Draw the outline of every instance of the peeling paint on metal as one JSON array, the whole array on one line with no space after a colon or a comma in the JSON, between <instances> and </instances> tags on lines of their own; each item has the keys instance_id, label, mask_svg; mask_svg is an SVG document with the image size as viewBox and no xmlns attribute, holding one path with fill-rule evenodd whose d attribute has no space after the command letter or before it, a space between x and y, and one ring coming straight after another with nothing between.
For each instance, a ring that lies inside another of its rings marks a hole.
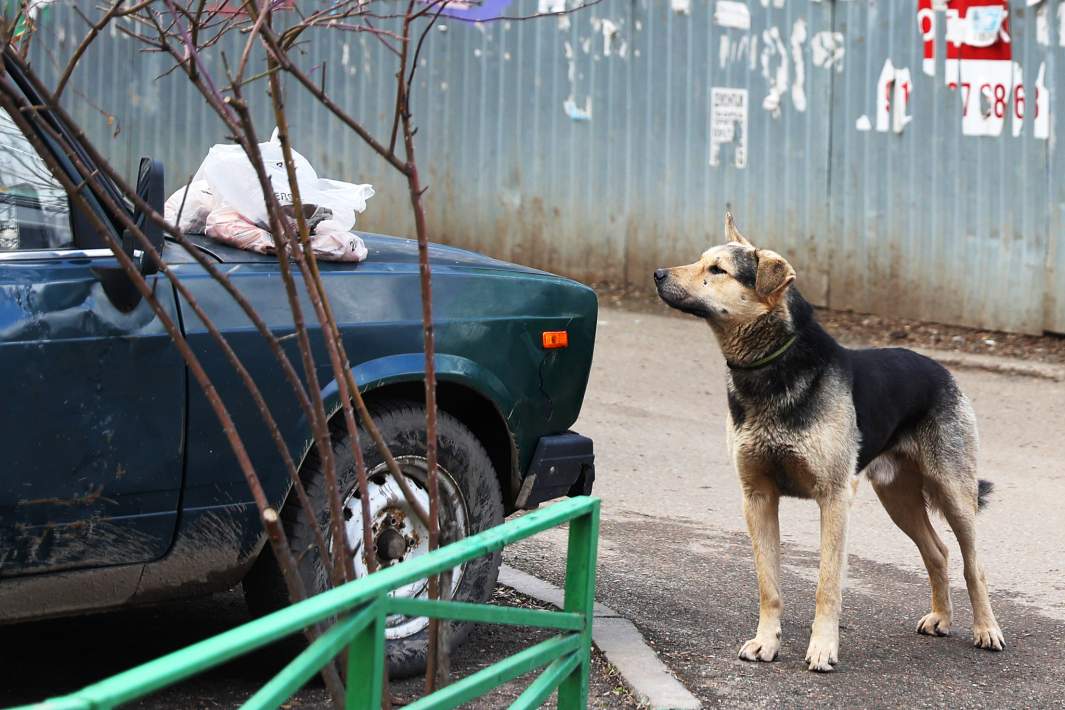
<instances>
[{"instance_id":1,"label":"peeling paint on metal","mask_svg":"<svg viewBox=\"0 0 1065 710\"><path fill-rule=\"evenodd\" d=\"M721 27L737 29L746 31L750 29L751 22L750 13L746 3L732 0L716 0L713 17L715 24Z\"/></svg>"},{"instance_id":2,"label":"peeling paint on metal","mask_svg":"<svg viewBox=\"0 0 1065 710\"><path fill-rule=\"evenodd\" d=\"M767 94L762 103L762 107L775 118L779 118L781 114L780 105L782 96L787 92L789 80L788 55L780 36L779 28L771 27L763 32L763 47L761 58L762 75L768 86ZM771 69L775 58L776 62L775 70Z\"/></svg>"},{"instance_id":3,"label":"peeling paint on metal","mask_svg":"<svg viewBox=\"0 0 1065 710\"><path fill-rule=\"evenodd\" d=\"M813 65L827 70L834 69L838 72L843 72L843 61L845 50L844 36L841 32L821 31L814 34L810 42Z\"/></svg>"},{"instance_id":4,"label":"peeling paint on metal","mask_svg":"<svg viewBox=\"0 0 1065 710\"><path fill-rule=\"evenodd\" d=\"M794 66L795 78L791 88L791 94L793 105L798 112L806 112L807 101L805 91L805 66L803 46L807 38L806 21L800 18L794 22L790 40L792 59Z\"/></svg>"},{"instance_id":5,"label":"peeling paint on metal","mask_svg":"<svg viewBox=\"0 0 1065 710\"><path fill-rule=\"evenodd\" d=\"M1037 29L1036 33L1037 43L1043 46L1050 46L1050 31L1047 5L1045 3L1036 8Z\"/></svg>"},{"instance_id":6,"label":"peeling paint on metal","mask_svg":"<svg viewBox=\"0 0 1065 710\"><path fill-rule=\"evenodd\" d=\"M1050 136L1050 120L1051 116L1050 101L1050 94L1045 83L1046 67L1046 62L1042 62L1035 82L1036 108L1036 113L1034 121L1034 137L1043 140L1048 140Z\"/></svg>"},{"instance_id":7,"label":"peeling paint on metal","mask_svg":"<svg viewBox=\"0 0 1065 710\"><path fill-rule=\"evenodd\" d=\"M614 42L619 30L618 26L608 19L603 19L601 25L601 30L603 38L603 56L611 56Z\"/></svg>"}]
</instances>

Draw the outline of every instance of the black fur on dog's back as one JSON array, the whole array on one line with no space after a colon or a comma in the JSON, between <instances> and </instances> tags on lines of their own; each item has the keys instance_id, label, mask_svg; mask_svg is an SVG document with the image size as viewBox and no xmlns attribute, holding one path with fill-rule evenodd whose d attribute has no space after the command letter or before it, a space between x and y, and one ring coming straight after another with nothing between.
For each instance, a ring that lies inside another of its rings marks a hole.
<instances>
[{"instance_id":1,"label":"black fur on dog's back","mask_svg":"<svg viewBox=\"0 0 1065 710\"><path fill-rule=\"evenodd\" d=\"M732 369L731 377L735 392L729 391L729 406L734 422L741 426L748 409L763 408L771 404L790 427L806 427L819 417L819 385L825 374L833 371L849 380L861 440L855 473L862 471L876 458L893 447L904 437L912 435L917 427L955 409L963 395L948 370L930 358L903 348L849 349L842 346L816 322L812 307L793 286L788 295L787 307L797 339L784 355L768 365L754 370ZM978 487L978 507L984 507L993 487L989 481L980 480Z\"/></svg>"},{"instance_id":2,"label":"black fur on dog's back","mask_svg":"<svg viewBox=\"0 0 1065 710\"><path fill-rule=\"evenodd\" d=\"M874 459L892 446L902 437L913 432L914 428L929 417L937 407L955 400L959 393L951 375L943 366L929 358L909 350L897 348L851 350L841 348L843 360L847 363L852 382L852 392L861 440L857 470L862 470Z\"/></svg>"}]
</instances>

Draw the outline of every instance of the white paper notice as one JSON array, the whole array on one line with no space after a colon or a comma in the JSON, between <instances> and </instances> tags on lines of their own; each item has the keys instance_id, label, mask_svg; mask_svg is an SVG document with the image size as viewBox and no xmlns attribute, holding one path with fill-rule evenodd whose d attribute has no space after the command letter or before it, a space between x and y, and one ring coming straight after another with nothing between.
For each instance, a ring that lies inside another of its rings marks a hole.
<instances>
[{"instance_id":1,"label":"white paper notice","mask_svg":"<svg viewBox=\"0 0 1065 710\"><path fill-rule=\"evenodd\" d=\"M720 163L721 146L730 143L733 147L733 165L737 168L745 168L747 163L746 149L748 118L748 93L746 89L712 87L711 94L710 137L710 147L709 164L717 167Z\"/></svg>"}]
</instances>

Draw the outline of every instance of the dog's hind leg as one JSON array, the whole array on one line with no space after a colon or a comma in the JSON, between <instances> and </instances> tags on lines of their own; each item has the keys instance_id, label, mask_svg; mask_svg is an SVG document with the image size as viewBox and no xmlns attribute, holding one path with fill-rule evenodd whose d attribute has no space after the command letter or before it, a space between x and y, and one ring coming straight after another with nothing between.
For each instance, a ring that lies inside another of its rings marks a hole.
<instances>
[{"instance_id":1,"label":"dog's hind leg","mask_svg":"<svg viewBox=\"0 0 1065 710\"><path fill-rule=\"evenodd\" d=\"M926 635L949 636L952 618L952 612L947 563L948 549L935 532L928 517L920 472L912 463L903 459L893 458L889 460L874 461L870 468L870 478L874 489L892 520L917 546L928 572L931 588L931 612L922 617L917 625L917 632ZM879 474L874 473L873 466L883 472ZM892 471L883 471L887 467L891 467Z\"/></svg>"},{"instance_id":2,"label":"dog's hind leg","mask_svg":"<svg viewBox=\"0 0 1065 710\"><path fill-rule=\"evenodd\" d=\"M743 644L738 656L745 661L773 661L776 657L780 647L782 603L779 584L780 566L779 493L766 487L760 490L744 490L744 512L752 544L759 588L759 620L756 636Z\"/></svg>"},{"instance_id":3,"label":"dog's hind leg","mask_svg":"<svg viewBox=\"0 0 1065 710\"><path fill-rule=\"evenodd\" d=\"M973 645L990 650L1002 651L1005 645L1003 635L991 608L984 571L977 557L975 521L979 503L979 483L976 475L978 443L975 415L967 399L959 392L954 400L946 402L941 412L929 421L920 433L919 459L924 477L925 490L930 504L941 511L957 538L962 556L964 576L973 611Z\"/></svg>"},{"instance_id":4,"label":"dog's hind leg","mask_svg":"<svg viewBox=\"0 0 1065 710\"><path fill-rule=\"evenodd\" d=\"M974 475L971 486L948 485L939 493L939 504L943 514L955 534L961 550L965 580L973 611L973 632L974 646L1000 652L1005 646L1004 637L991 607L983 568L977 557L975 521L977 508L975 489L976 483Z\"/></svg>"}]
</instances>

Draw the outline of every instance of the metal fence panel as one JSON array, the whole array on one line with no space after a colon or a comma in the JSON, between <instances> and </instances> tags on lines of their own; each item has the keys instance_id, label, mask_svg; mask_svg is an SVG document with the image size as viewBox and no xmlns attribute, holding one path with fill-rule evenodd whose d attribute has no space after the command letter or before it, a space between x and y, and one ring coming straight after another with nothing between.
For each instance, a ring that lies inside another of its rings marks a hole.
<instances>
[{"instance_id":1,"label":"metal fence panel","mask_svg":"<svg viewBox=\"0 0 1065 710\"><path fill-rule=\"evenodd\" d=\"M1035 138L1030 116L1021 136L1012 136L1012 101L1006 100L1000 136L964 135L963 113L974 109L978 82L999 83L990 69L969 70L967 60L961 61L962 86L947 88L943 12L936 13L937 32L933 76L925 73L914 2L874 3L842 2L836 6L836 29L846 37L848 64L834 95L832 185L830 196L835 244L832 261L831 306L995 328L1040 331L1044 324L1043 301L1047 247L1047 141ZM1011 11L1012 61L1023 66L1026 94L1032 96L1042 51L1036 51L1034 13L1014 2ZM894 68L897 83L900 69L907 71L912 85L905 113L913 119L898 131L894 125L896 105L891 108L887 130L878 130L878 105L893 88L880 80ZM863 115L874 125L865 131L856 126ZM967 92L973 92L967 109L962 105ZM1006 65L1006 77L1014 76L1008 61Z\"/></svg>"},{"instance_id":2,"label":"metal fence panel","mask_svg":"<svg viewBox=\"0 0 1065 710\"><path fill-rule=\"evenodd\" d=\"M433 238L587 280L646 284L655 266L689 262L722 237L722 212L730 206L750 239L791 259L808 298L833 307L1019 331L1065 330L1065 249L1058 244L1065 222L1065 167L1053 145L1060 123L1054 78L1063 44L1059 0L1008 1L1008 60L999 63L953 62L962 77L989 86L989 101L976 87L948 89L947 17L969 11L992 19L1002 0L822 0L606 0L569 17L475 24L448 19L428 39L414 94L420 164L427 176L429 224ZM187 180L211 143L226 140L221 126L180 76L164 76L165 58L143 52L128 38L113 32L90 51L65 100L96 141L131 175L138 155L151 154L167 162L170 190ZM293 87L289 100L296 147L326 176L374 184L379 189L359 227L401 234L413 232L405 186L387 165ZM331 93L381 137L390 134L394 62L385 48L368 36L321 31L308 37L301 62L322 72ZM47 68L68 55L83 32L83 23L67 5L54 7L56 42L36 48L36 65ZM267 105L259 100L255 111L264 140L273 126ZM538 0L515 0L507 11L518 17L536 12ZM976 121L963 105L968 92L972 112L1002 111L1002 121ZM934 17L933 44L924 44L919 22ZM1035 104L1045 105L1049 122L1035 118ZM238 37L224 43L230 57L237 53ZM1013 113L1025 112L1014 136ZM1000 36L988 52L1006 47Z\"/></svg>"}]
</instances>

